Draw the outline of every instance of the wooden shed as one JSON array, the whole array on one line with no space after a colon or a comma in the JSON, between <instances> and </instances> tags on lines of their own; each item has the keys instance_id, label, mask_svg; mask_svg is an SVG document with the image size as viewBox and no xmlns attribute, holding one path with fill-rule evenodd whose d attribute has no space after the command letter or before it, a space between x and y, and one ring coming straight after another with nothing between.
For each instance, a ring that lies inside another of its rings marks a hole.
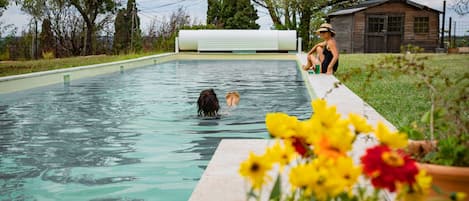
<instances>
[{"instance_id":1,"label":"wooden shed","mask_svg":"<svg viewBox=\"0 0 469 201\"><path fill-rule=\"evenodd\" d=\"M401 45L413 44L422 47L428 52L434 52L438 46L439 36L439 16L441 11L436 10L409 0L369 0L363 2L356 6L334 12L328 15L328 20L332 25L336 31L336 38L341 52L354 53L399 52Z\"/></svg>"}]
</instances>

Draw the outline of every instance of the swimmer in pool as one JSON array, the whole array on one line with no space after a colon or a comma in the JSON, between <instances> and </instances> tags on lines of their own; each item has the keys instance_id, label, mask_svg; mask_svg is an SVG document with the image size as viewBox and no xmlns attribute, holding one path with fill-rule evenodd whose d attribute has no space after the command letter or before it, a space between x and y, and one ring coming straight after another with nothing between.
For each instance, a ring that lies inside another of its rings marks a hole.
<instances>
[{"instance_id":1,"label":"swimmer in pool","mask_svg":"<svg viewBox=\"0 0 469 201\"><path fill-rule=\"evenodd\" d=\"M208 117L214 117L218 116L218 110L220 109L219 104L218 98L217 98L216 94L213 89L207 89L202 91L201 90L198 100L197 105L198 103L198 114L199 116Z\"/></svg>"},{"instance_id":2,"label":"swimmer in pool","mask_svg":"<svg viewBox=\"0 0 469 201\"><path fill-rule=\"evenodd\" d=\"M225 97L226 99L227 104L229 107L236 106L238 105L240 100L240 96L238 92L236 91L231 91L233 92L228 92Z\"/></svg>"}]
</instances>

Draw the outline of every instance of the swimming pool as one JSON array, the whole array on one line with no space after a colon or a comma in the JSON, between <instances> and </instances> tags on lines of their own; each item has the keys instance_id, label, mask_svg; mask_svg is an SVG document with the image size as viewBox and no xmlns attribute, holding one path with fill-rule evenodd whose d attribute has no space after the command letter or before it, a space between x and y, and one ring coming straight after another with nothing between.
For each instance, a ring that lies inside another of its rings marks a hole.
<instances>
[{"instance_id":1,"label":"swimming pool","mask_svg":"<svg viewBox=\"0 0 469 201\"><path fill-rule=\"evenodd\" d=\"M304 118L309 118L310 105L308 93L295 61L250 60L246 61L226 61L192 60L187 61L173 61L126 71L73 81L69 84L59 84L13 93L0 95L0 200L91 200L95 201L126 200L187 200L221 139L232 138L268 138L264 123L265 112L279 111ZM199 92L207 88L215 88L221 103L223 117L216 120L199 119L196 115L196 102ZM227 109L224 100L224 93L236 89L241 95L240 105L234 109Z\"/></svg>"}]
</instances>

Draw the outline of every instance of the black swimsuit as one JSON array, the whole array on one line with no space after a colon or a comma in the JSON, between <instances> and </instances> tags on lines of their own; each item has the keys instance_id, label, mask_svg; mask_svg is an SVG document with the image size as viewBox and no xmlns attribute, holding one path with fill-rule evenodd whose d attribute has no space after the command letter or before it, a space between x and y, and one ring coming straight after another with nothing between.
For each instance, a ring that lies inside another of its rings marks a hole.
<instances>
[{"instance_id":1,"label":"black swimsuit","mask_svg":"<svg viewBox=\"0 0 469 201\"><path fill-rule=\"evenodd\" d=\"M329 65L333 58L333 55L331 51L329 49L328 51L327 45L326 45L323 51L324 57L324 61L323 59L321 73L326 73ZM339 60L337 60L333 67L333 72L336 72L337 69L339 64Z\"/></svg>"}]
</instances>

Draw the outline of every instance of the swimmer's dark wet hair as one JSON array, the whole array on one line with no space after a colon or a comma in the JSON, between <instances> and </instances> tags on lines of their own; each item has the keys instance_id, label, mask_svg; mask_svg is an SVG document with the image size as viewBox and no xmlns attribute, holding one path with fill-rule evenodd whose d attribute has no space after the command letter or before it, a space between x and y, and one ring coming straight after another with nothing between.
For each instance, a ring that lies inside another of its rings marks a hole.
<instances>
[{"instance_id":1,"label":"swimmer's dark wet hair","mask_svg":"<svg viewBox=\"0 0 469 201\"><path fill-rule=\"evenodd\" d=\"M201 92L197 102L198 104L198 112L199 116L217 116L217 115L219 108L219 102L215 93L213 89L206 89Z\"/></svg>"}]
</instances>

